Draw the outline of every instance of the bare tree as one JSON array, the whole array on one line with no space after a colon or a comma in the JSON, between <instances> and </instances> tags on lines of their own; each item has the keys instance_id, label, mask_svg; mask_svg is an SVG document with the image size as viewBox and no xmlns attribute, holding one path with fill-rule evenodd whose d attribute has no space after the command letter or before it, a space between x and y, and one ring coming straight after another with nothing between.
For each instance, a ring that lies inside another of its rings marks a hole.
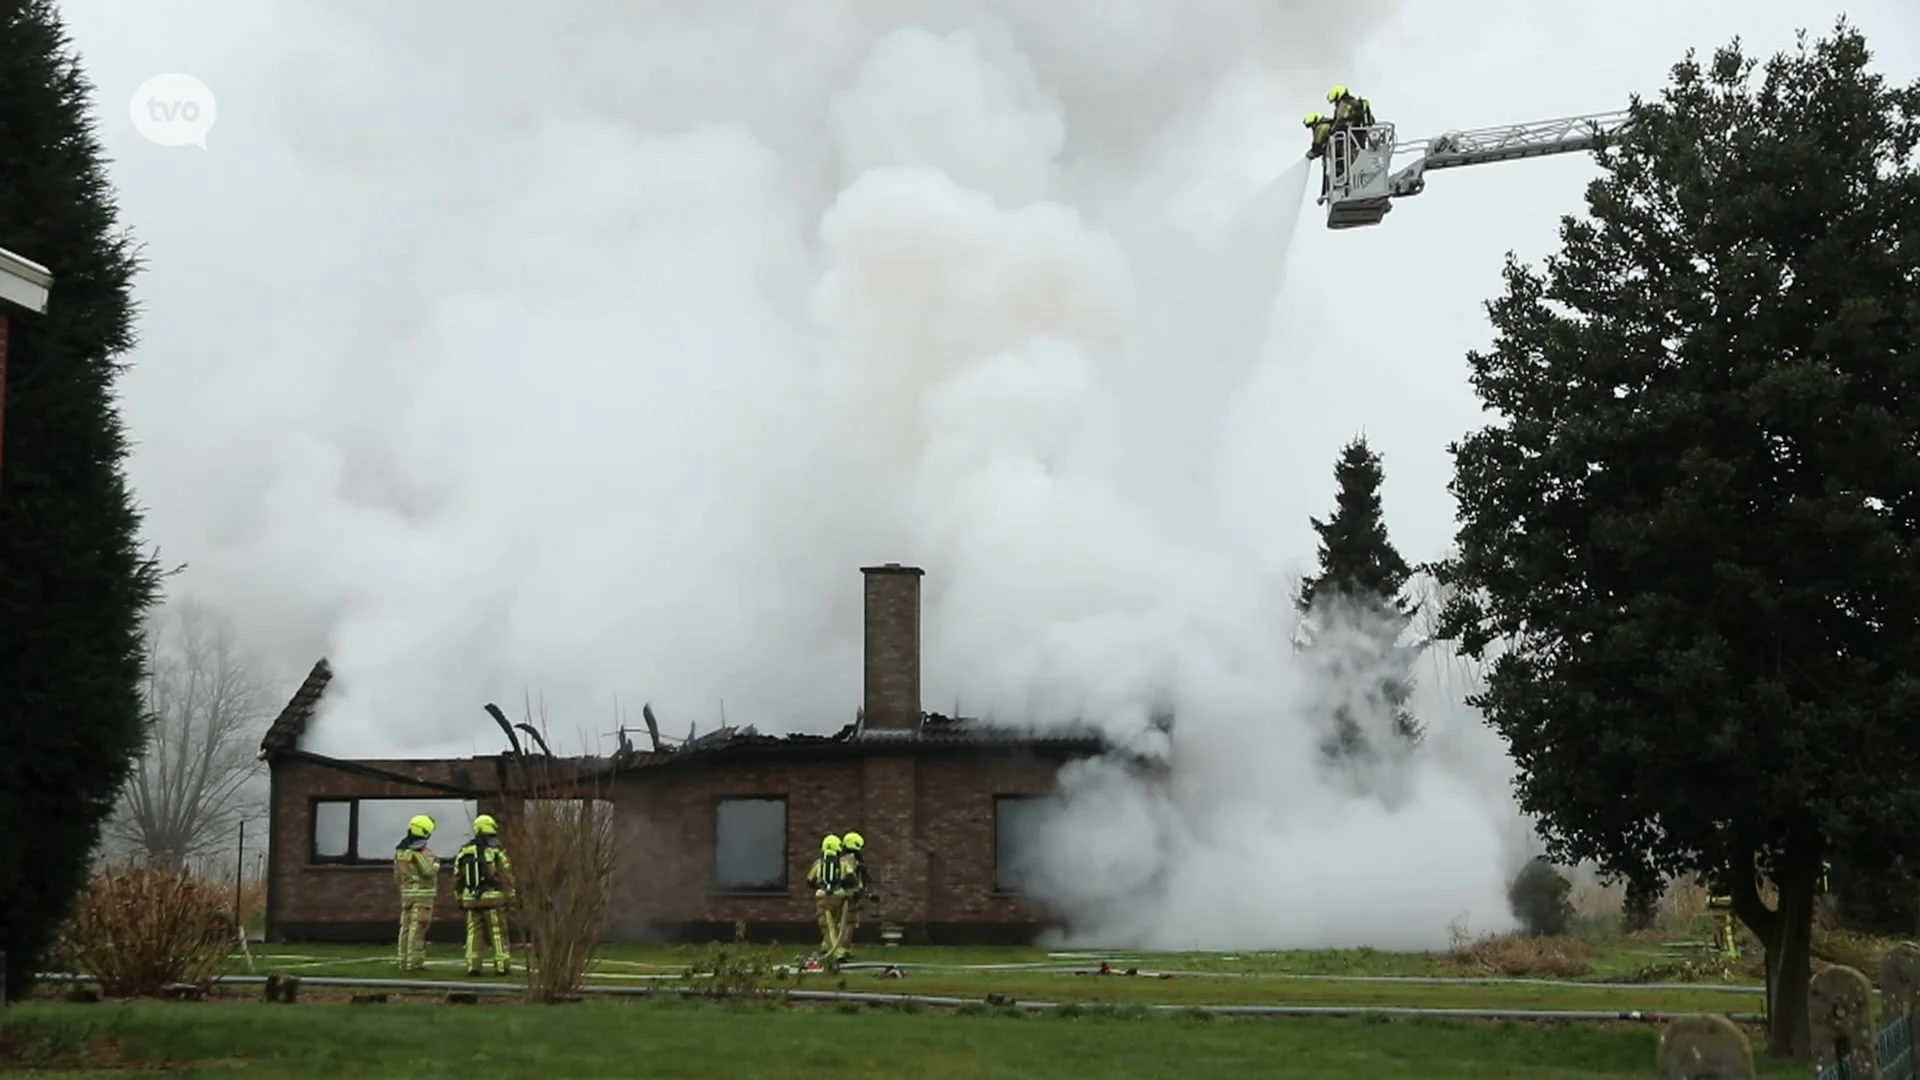
<instances>
[{"instance_id":1,"label":"bare tree","mask_svg":"<svg viewBox=\"0 0 1920 1080\"><path fill-rule=\"evenodd\" d=\"M156 611L147 624L149 745L123 790L111 835L134 851L152 859L177 864L209 854L225 843L240 823L258 811L259 796L247 789L260 768L254 749L272 705L269 690L252 661L238 646L230 623L217 612L193 601L175 601Z\"/></svg>"}]
</instances>

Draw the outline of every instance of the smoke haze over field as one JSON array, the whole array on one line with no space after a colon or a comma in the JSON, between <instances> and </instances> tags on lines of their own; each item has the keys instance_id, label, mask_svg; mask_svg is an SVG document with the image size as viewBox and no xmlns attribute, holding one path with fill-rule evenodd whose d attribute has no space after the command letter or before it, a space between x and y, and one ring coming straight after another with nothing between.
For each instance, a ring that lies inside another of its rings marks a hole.
<instances>
[{"instance_id":1,"label":"smoke haze over field","mask_svg":"<svg viewBox=\"0 0 1920 1080\"><path fill-rule=\"evenodd\" d=\"M896 560L926 567L926 707L1042 724L1081 715L1143 748L1156 705L1178 711L1174 784L1151 792L1097 764L1075 771L1057 879L1043 886L1106 936L1153 943L1439 945L1456 915L1496 929L1519 850L1500 749L1430 667L1415 702L1431 741L1396 811L1325 785L1311 768L1313 686L1290 666L1290 578L1311 560L1306 514L1325 512L1336 446L1362 427L1386 457L1392 531L1411 560L1437 556L1450 528L1444 445L1477 420L1459 354L1485 337L1476 303L1495 292L1500 251L1538 255L1592 167L1582 160L1514 165L1442 183L1371 233L1326 234L1310 203L1299 119L1335 80L1352 83L1408 135L1620 107L1682 54L1746 29L1767 49L1831 13L1791 3L1493 5L1467 22L1430 4L1059 0L572 2L549 12L495 2L372 9L338 4L84 0L66 8L95 82L129 224L149 244L141 344L124 393L139 451L134 478L165 558L191 563L175 587L224 608L291 675L324 652L340 675L309 745L324 754L433 756L495 747L478 704L539 693L564 743L602 745L616 706L651 701L671 731L726 719L770 731L838 729L859 701L860 564ZM135 85L161 71L192 72L221 96L206 152L140 143L121 106ZM1855 12L1877 45L1903 48L1902 7ZM1584 42L1579 62L1541 79L1554 38Z\"/></svg>"}]
</instances>

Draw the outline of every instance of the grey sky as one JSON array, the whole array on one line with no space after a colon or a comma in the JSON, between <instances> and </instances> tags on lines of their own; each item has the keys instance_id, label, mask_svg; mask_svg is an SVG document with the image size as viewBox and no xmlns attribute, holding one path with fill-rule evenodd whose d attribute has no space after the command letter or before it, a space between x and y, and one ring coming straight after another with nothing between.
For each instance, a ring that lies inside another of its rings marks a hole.
<instances>
[{"instance_id":1,"label":"grey sky","mask_svg":"<svg viewBox=\"0 0 1920 1080\"><path fill-rule=\"evenodd\" d=\"M1137 314L1113 305L1126 286L1157 294L1206 228L1225 222L1305 148L1300 118L1335 80L1352 85L1407 137L1623 107L1632 91L1654 92L1685 49L1743 35L1755 51L1790 46L1794 29L1828 30L1836 8L1787 0L1489 0L1359 5L1216 3L891 4L885 26L859 28L877 3L560 3L534 21L526 4L353 5L300 0L70 0L63 7L96 85L126 221L147 245L139 344L124 390L150 535L168 558L193 564L178 586L230 609L283 676L330 652L361 691L348 732L370 751L464 750L484 698L515 706L530 685L566 706L564 727L608 731L613 698L659 701L672 726L731 719L825 727L844 721L857 698L858 563L911 558L929 566L929 636L968 670L930 672L929 695L978 693L1001 709L1070 706L1095 671L1172 662L1233 669L1243 657L1150 656L1150 634L1229 637L1258 622L1250 601L1312 557L1306 515L1325 512L1338 445L1362 429L1387 458L1390 527L1410 559L1438 556L1453 530L1446 443L1478 422L1463 355L1488 337L1480 305L1496 291L1502 252L1544 255L1592 169L1582 157L1508 164L1440 175L1377 229L1331 234L1310 205L1295 236L1273 330L1259 360L1216 405L1217 458L1195 459L1224 505L1218 522L1170 530L1153 549L1118 551L1139 506L1051 553L1081 576L1029 609L1003 599L1036 588L1016 495L1043 481L1008 478L1012 458L1068 453L1031 442L1065 424L1090 369L1078 353L968 405L965 440L913 429L940 480L875 472L860 418L820 419L845 379L875 379L893 359L951 354L949 374L1044 335L1123 341ZM867 187L837 218L870 259L831 335L804 326L822 312L823 218L867 166L928 165L1013 209L1041 195L1077 208L1097 235L1029 216L1010 223L938 186ZM219 97L207 151L145 143L128 121L129 95L152 74L198 75ZM1898 0L1850 6L1892 76L1920 70L1920 9ZM979 281L1025 283L1061 306L1042 314L969 291ZM1016 11L968 57L938 35ZM879 36L917 22L932 32L867 69ZM927 373L874 399L899 404L934 389ZM963 507L1005 526L926 524ZM920 265L936 245L972 276ZM1219 563L1205 572L1141 570L1185 561ZM982 450L1000 431L1020 453ZM918 222L915 199L947 200ZM1026 327L995 339L995 318Z\"/></svg>"}]
</instances>

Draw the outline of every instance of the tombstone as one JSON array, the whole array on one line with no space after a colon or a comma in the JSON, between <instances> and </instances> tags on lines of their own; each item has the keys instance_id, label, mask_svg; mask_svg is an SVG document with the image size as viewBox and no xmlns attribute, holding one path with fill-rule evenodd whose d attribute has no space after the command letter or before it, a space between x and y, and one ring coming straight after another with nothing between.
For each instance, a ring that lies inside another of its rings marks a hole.
<instances>
[{"instance_id":1,"label":"tombstone","mask_svg":"<svg viewBox=\"0 0 1920 1080\"><path fill-rule=\"evenodd\" d=\"M1750 1045L1746 1037L1734 1023L1722 1016L1697 1015L1680 1017L1668 1026L1660 1041L1657 1057L1658 1077L1662 1080L1754 1080L1755 1069Z\"/></svg>"},{"instance_id":2,"label":"tombstone","mask_svg":"<svg viewBox=\"0 0 1920 1080\"><path fill-rule=\"evenodd\" d=\"M1920 945L1907 942L1895 946L1884 957L1881 970L1880 981L1883 1003L1883 1018L1889 1023L1903 1015L1910 1016L1920 1012Z\"/></svg>"},{"instance_id":3,"label":"tombstone","mask_svg":"<svg viewBox=\"0 0 1920 1080\"><path fill-rule=\"evenodd\" d=\"M1876 1056L1876 1032L1873 1020L1872 987L1865 976L1850 967L1834 966L1813 975L1809 991L1809 1010L1812 1033L1812 1047L1816 1069L1824 1070L1843 1058L1849 1062L1851 1080L1878 1080L1879 1074Z\"/></svg>"}]
</instances>

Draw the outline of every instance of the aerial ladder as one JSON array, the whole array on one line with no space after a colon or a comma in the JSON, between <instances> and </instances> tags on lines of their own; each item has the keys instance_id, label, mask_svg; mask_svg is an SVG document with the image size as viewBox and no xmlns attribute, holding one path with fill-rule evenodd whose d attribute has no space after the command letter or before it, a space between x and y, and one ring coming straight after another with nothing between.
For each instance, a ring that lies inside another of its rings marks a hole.
<instances>
[{"instance_id":1,"label":"aerial ladder","mask_svg":"<svg viewBox=\"0 0 1920 1080\"><path fill-rule=\"evenodd\" d=\"M1337 131L1329 138L1323 160L1327 189L1317 202L1328 207L1328 228L1338 230L1379 224L1392 207L1393 200L1423 193L1428 171L1584 151L1595 148L1627 129L1632 113L1621 111L1468 131L1458 131L1399 145L1393 123ZM1413 159L1396 169L1396 160Z\"/></svg>"}]
</instances>

